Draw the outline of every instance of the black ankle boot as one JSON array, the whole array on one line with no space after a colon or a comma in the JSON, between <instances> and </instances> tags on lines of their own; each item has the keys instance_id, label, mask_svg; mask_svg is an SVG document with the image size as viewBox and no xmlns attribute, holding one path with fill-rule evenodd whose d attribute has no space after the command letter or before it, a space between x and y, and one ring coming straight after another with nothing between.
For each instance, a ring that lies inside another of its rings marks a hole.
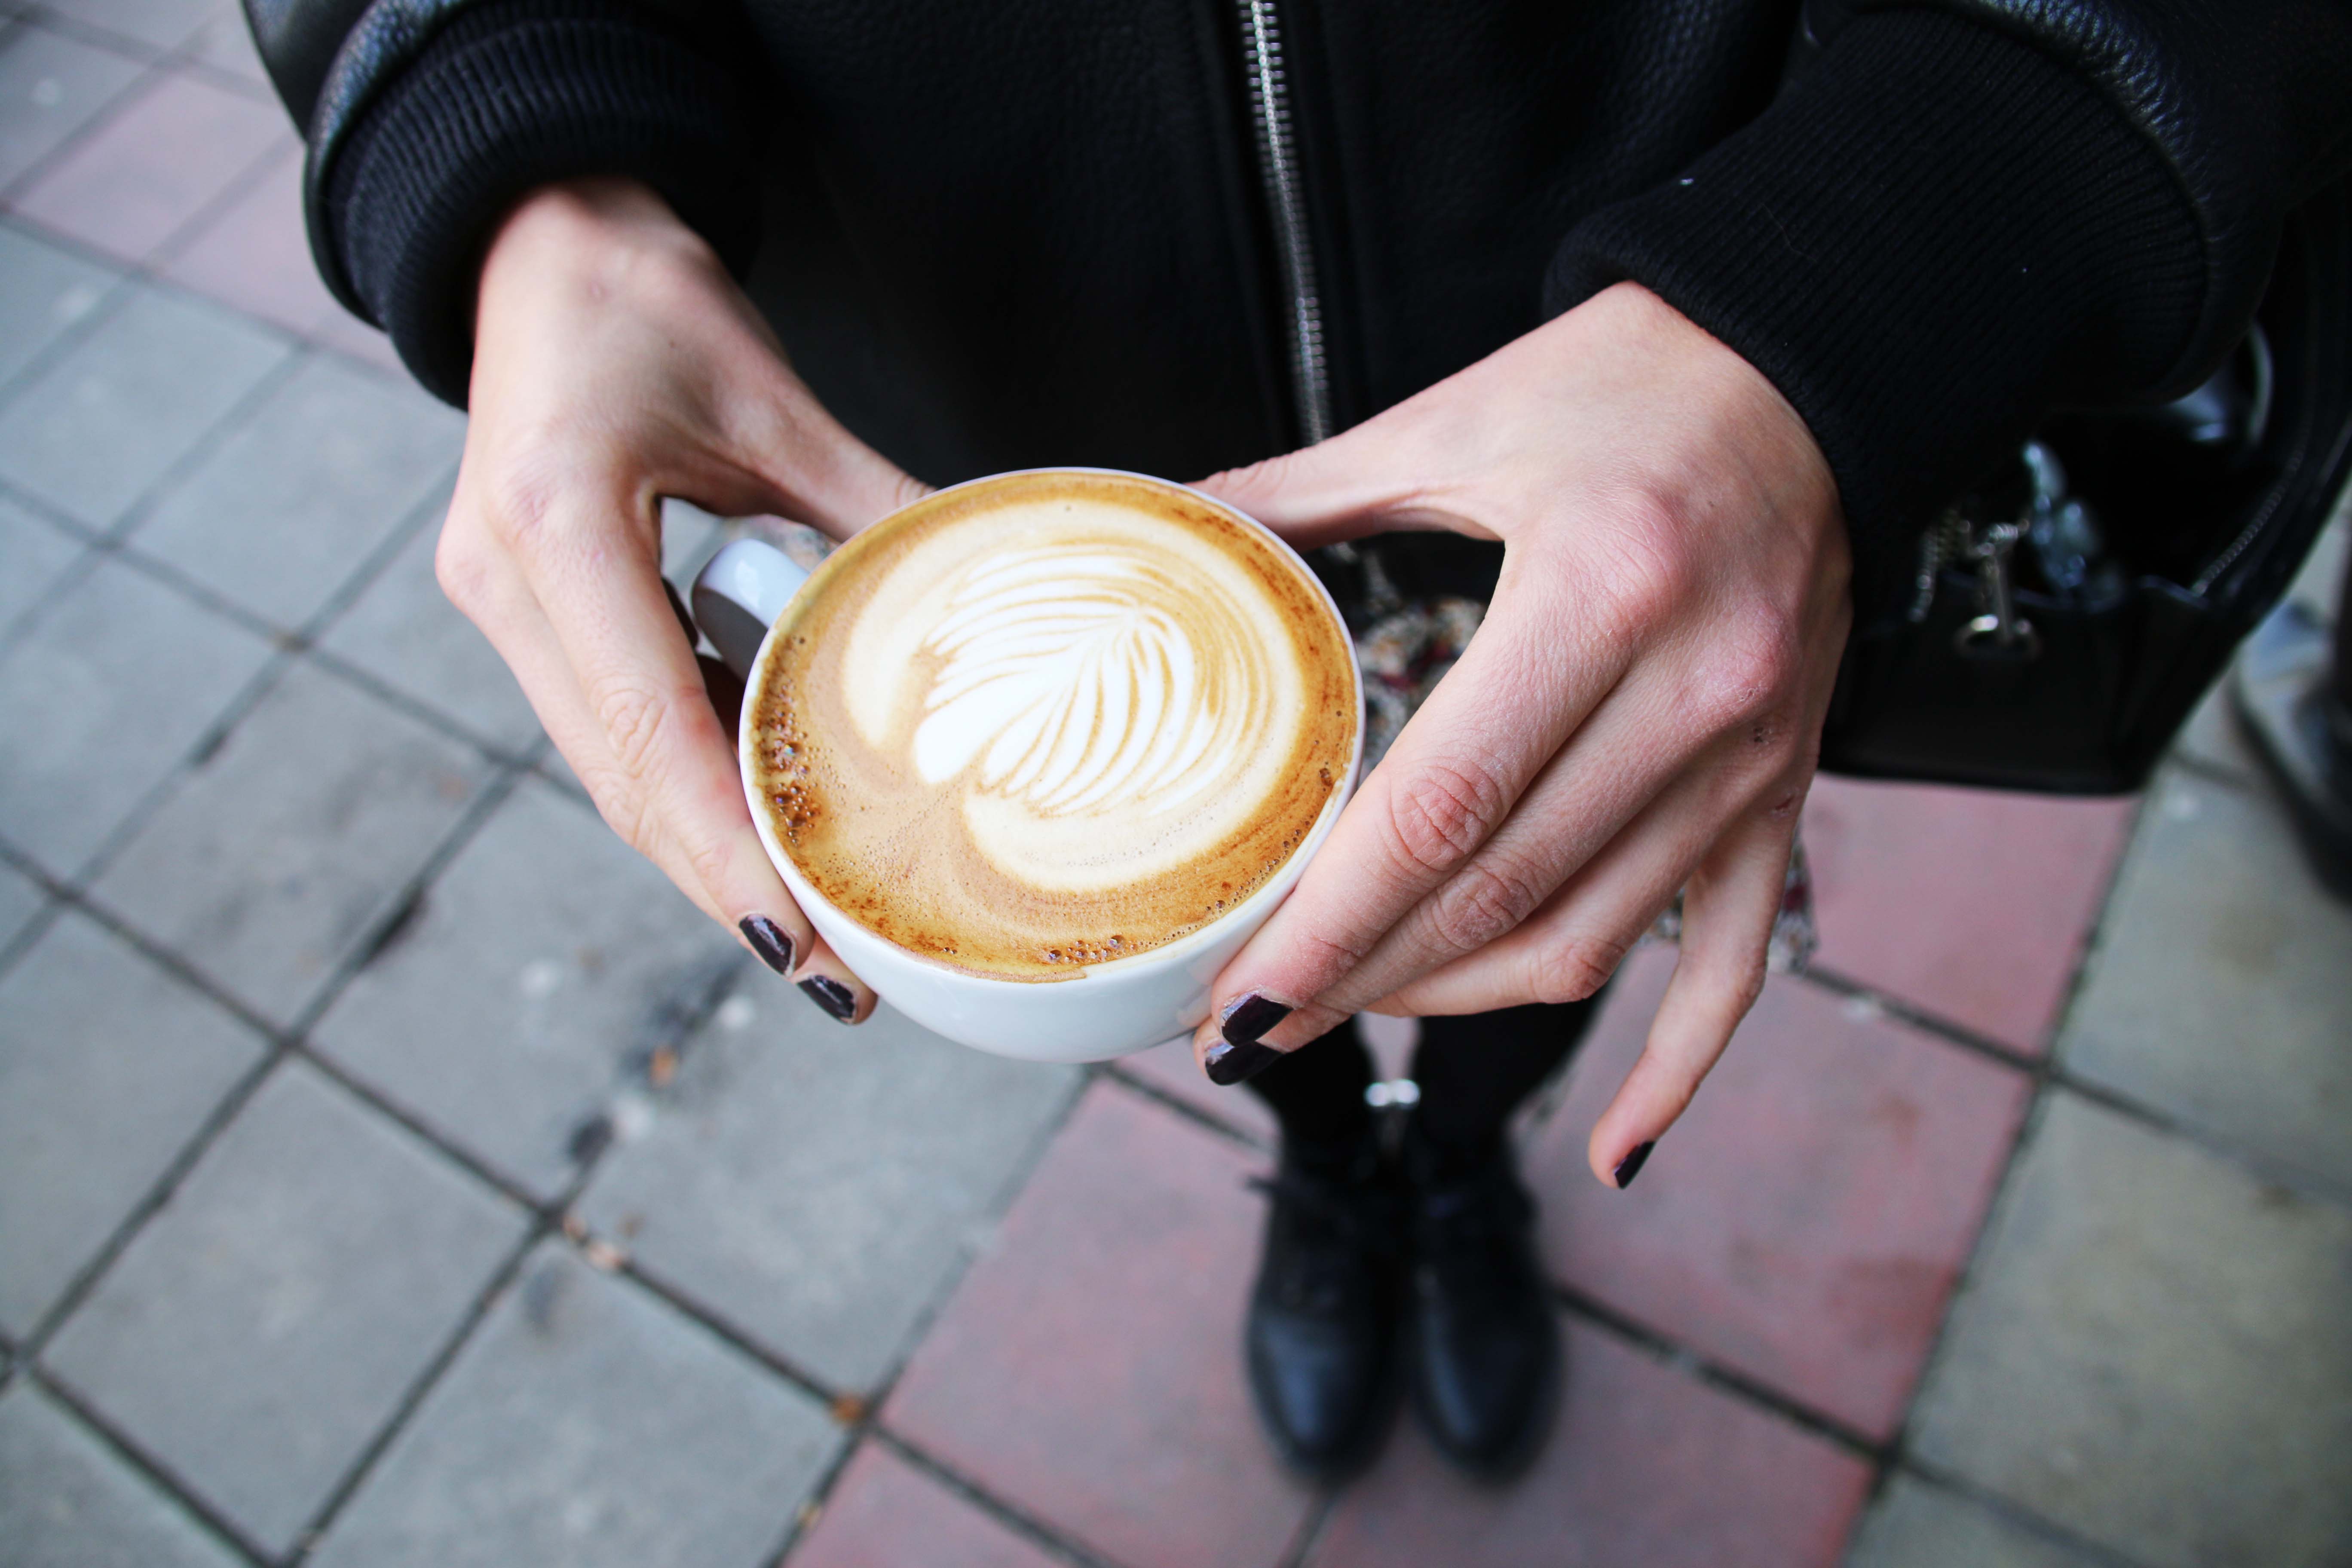
<instances>
[{"instance_id":1,"label":"black ankle boot","mask_svg":"<svg viewBox=\"0 0 2352 1568\"><path fill-rule=\"evenodd\" d=\"M1412 1205L1413 1263L1406 1312L1408 1353L1416 1412L1433 1441L1458 1467L1480 1478L1500 1479L1522 1470L1540 1448L1556 1409L1561 1361L1559 1329L1532 1242L1535 1205L1517 1178L1506 1143L1466 1158L1437 1148L1408 1123L1404 1161Z\"/></svg>"},{"instance_id":2,"label":"black ankle boot","mask_svg":"<svg viewBox=\"0 0 2352 1568\"><path fill-rule=\"evenodd\" d=\"M1283 1461L1309 1479L1334 1480L1360 1468L1376 1453L1393 1416L1395 1383L1391 1371L1401 1256L1402 1214L1393 1174L1370 1131L1356 1145L1338 1152L1285 1150L1276 1176L1259 1184L1271 1198L1261 1264L1245 1326L1245 1361L1260 1418Z\"/></svg>"}]
</instances>

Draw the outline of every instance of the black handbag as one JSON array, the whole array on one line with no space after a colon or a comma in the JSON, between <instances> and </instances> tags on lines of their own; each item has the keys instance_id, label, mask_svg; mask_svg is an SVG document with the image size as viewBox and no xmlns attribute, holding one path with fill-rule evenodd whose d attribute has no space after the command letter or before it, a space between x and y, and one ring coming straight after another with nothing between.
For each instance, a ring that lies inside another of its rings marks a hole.
<instances>
[{"instance_id":1,"label":"black handbag","mask_svg":"<svg viewBox=\"0 0 2352 1568\"><path fill-rule=\"evenodd\" d=\"M2338 184L2294 212L2257 320L2230 361L2199 391L2162 408L2070 413L2047 421L2011 467L1958 501L1921 534L1916 590L1904 616L1856 632L1847 645L1823 736L1821 767L1838 773L2078 795L2137 791L2243 638L2281 597L2330 514L2352 466L2352 202Z\"/></svg>"}]
</instances>

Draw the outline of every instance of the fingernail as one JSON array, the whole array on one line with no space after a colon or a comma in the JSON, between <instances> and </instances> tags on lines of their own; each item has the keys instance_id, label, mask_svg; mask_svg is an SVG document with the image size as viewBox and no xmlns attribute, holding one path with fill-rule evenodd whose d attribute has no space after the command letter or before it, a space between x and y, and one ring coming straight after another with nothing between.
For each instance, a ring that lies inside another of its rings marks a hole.
<instances>
[{"instance_id":1,"label":"fingernail","mask_svg":"<svg viewBox=\"0 0 2352 1568\"><path fill-rule=\"evenodd\" d=\"M1238 1042L1221 1040L1207 1050L1203 1057L1204 1071L1212 1082L1223 1088L1242 1083L1280 1059L1285 1053L1253 1040Z\"/></svg>"},{"instance_id":2,"label":"fingernail","mask_svg":"<svg viewBox=\"0 0 2352 1568\"><path fill-rule=\"evenodd\" d=\"M1225 1040L1235 1046L1253 1045L1289 1016L1294 1009L1252 992L1227 1008L1221 1024L1221 1033Z\"/></svg>"},{"instance_id":3,"label":"fingernail","mask_svg":"<svg viewBox=\"0 0 2352 1568\"><path fill-rule=\"evenodd\" d=\"M1622 1190L1628 1187L1645 1163L1655 1145L1654 1140L1638 1144L1627 1156L1615 1166L1612 1173L1616 1186Z\"/></svg>"},{"instance_id":4,"label":"fingernail","mask_svg":"<svg viewBox=\"0 0 2352 1568\"><path fill-rule=\"evenodd\" d=\"M851 1021L856 1010L856 997L850 988L829 976L814 974L799 982L799 988L829 1016L845 1024Z\"/></svg>"},{"instance_id":5,"label":"fingernail","mask_svg":"<svg viewBox=\"0 0 2352 1568\"><path fill-rule=\"evenodd\" d=\"M774 922L764 916L754 914L743 918L739 923L739 929L760 959L778 974L788 976L793 967L794 945L793 939Z\"/></svg>"}]
</instances>

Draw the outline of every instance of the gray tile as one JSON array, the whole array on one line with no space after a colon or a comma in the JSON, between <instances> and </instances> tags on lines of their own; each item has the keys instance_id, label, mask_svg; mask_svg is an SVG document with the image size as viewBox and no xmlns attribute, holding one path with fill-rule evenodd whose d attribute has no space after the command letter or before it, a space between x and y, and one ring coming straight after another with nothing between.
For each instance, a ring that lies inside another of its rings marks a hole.
<instances>
[{"instance_id":1,"label":"gray tile","mask_svg":"<svg viewBox=\"0 0 2352 1568\"><path fill-rule=\"evenodd\" d=\"M1914 1417L1915 1448L1924 1461L1947 1468L2066 1528L2156 1565L2264 1563L2269 1568L2340 1563L2352 1533L2352 1215L2253 1181L2194 1147L2062 1092L2052 1098L1989 1230Z\"/></svg>"},{"instance_id":2,"label":"gray tile","mask_svg":"<svg viewBox=\"0 0 2352 1568\"><path fill-rule=\"evenodd\" d=\"M4 951L19 935L46 901L46 896L37 884L8 866L0 865L0 951Z\"/></svg>"},{"instance_id":3,"label":"gray tile","mask_svg":"<svg viewBox=\"0 0 2352 1568\"><path fill-rule=\"evenodd\" d=\"M142 72L142 67L115 54L27 24L0 53L0 187L14 182L89 122Z\"/></svg>"},{"instance_id":4,"label":"gray tile","mask_svg":"<svg viewBox=\"0 0 2352 1568\"><path fill-rule=\"evenodd\" d=\"M200 29L188 50L189 58L256 85L268 86L268 79L254 44L252 33L239 7L217 16Z\"/></svg>"},{"instance_id":5,"label":"gray tile","mask_svg":"<svg viewBox=\"0 0 2352 1568\"><path fill-rule=\"evenodd\" d=\"M2337 615L2341 590L2346 575L2347 553L2352 553L2352 488L2347 489L2338 504L2336 518L2321 534L2289 588L2288 596L2300 601L2326 621Z\"/></svg>"},{"instance_id":6,"label":"gray tile","mask_svg":"<svg viewBox=\"0 0 2352 1568\"><path fill-rule=\"evenodd\" d=\"M10 227L0 225L0 385L4 384L96 305L115 281L115 273ZM0 56L0 76L5 76L6 56Z\"/></svg>"},{"instance_id":7,"label":"gray tile","mask_svg":"<svg viewBox=\"0 0 2352 1568\"><path fill-rule=\"evenodd\" d=\"M320 647L449 718L490 745L519 752L539 739L540 723L512 674L483 634L449 602L435 576L434 557L439 529L429 523L411 538L352 605L334 620Z\"/></svg>"},{"instance_id":8,"label":"gray tile","mask_svg":"<svg viewBox=\"0 0 2352 1568\"><path fill-rule=\"evenodd\" d=\"M240 1560L199 1528L184 1510L133 1471L110 1448L37 1388L22 1381L0 1399L0 1568L230 1568Z\"/></svg>"},{"instance_id":9,"label":"gray tile","mask_svg":"<svg viewBox=\"0 0 2352 1568\"><path fill-rule=\"evenodd\" d=\"M0 414L0 475L91 526L109 527L290 353L289 345L216 307L143 289L63 358L18 388Z\"/></svg>"},{"instance_id":10,"label":"gray tile","mask_svg":"<svg viewBox=\"0 0 2352 1568\"><path fill-rule=\"evenodd\" d=\"M2352 1191L2352 911L2317 887L2282 810L2265 795L2180 773L2161 779L2135 834L2086 981L2058 1042L2059 1057L2072 1071L2158 1106L2180 1120Z\"/></svg>"},{"instance_id":11,"label":"gray tile","mask_svg":"<svg viewBox=\"0 0 2352 1568\"><path fill-rule=\"evenodd\" d=\"M667 1563L751 1568L766 1561L845 1436L819 1405L635 1287L593 1269L556 1244L537 1251L310 1561L321 1568L495 1568L541 1563L592 1568Z\"/></svg>"},{"instance_id":12,"label":"gray tile","mask_svg":"<svg viewBox=\"0 0 2352 1568\"><path fill-rule=\"evenodd\" d=\"M61 528L9 500L0 497L0 637L23 612L49 596L61 574L87 547Z\"/></svg>"},{"instance_id":13,"label":"gray tile","mask_svg":"<svg viewBox=\"0 0 2352 1568\"><path fill-rule=\"evenodd\" d=\"M524 1216L297 1061L275 1072L53 1342L45 1358L52 1372L248 1533L275 1551L286 1548L446 1339L527 1225Z\"/></svg>"},{"instance_id":14,"label":"gray tile","mask_svg":"<svg viewBox=\"0 0 2352 1568\"><path fill-rule=\"evenodd\" d=\"M157 505L133 536L137 549L167 562L277 625L291 627L308 623L329 597L446 478L456 463L464 424L460 416L421 393L327 356L310 357Z\"/></svg>"},{"instance_id":15,"label":"gray tile","mask_svg":"<svg viewBox=\"0 0 2352 1568\"><path fill-rule=\"evenodd\" d=\"M0 1325L20 1336L29 1331L180 1152L232 1085L258 1060L266 1046L257 1036L86 918L69 911L49 927L0 983Z\"/></svg>"},{"instance_id":16,"label":"gray tile","mask_svg":"<svg viewBox=\"0 0 2352 1568\"><path fill-rule=\"evenodd\" d=\"M781 985L762 980L754 991L756 1016L732 1029L726 1013L697 1039L643 1134L610 1154L588 1190L582 1212L599 1233L624 1240L647 1268L818 1377L850 1388L871 1389L887 1372L1075 1090L1074 1069L1006 1061L939 1039L887 1008L856 1030L836 1026Z\"/></svg>"},{"instance_id":17,"label":"gray tile","mask_svg":"<svg viewBox=\"0 0 2352 1568\"><path fill-rule=\"evenodd\" d=\"M0 832L60 876L77 868L122 816L179 762L271 655L265 641L116 562L104 562L39 615L31 630L0 659Z\"/></svg>"},{"instance_id":18,"label":"gray tile","mask_svg":"<svg viewBox=\"0 0 2352 1568\"><path fill-rule=\"evenodd\" d=\"M354 980L312 1033L322 1050L542 1197L553 1198L574 1175L582 1131L643 1081L645 1063L656 1045L675 1045L740 967L740 947L608 829L593 811L535 780L525 782L433 884L423 909L393 946Z\"/></svg>"},{"instance_id":19,"label":"gray tile","mask_svg":"<svg viewBox=\"0 0 2352 1568\"><path fill-rule=\"evenodd\" d=\"M1844 1561L1846 1568L2088 1568L2101 1562L1945 1489L1899 1473L1856 1528Z\"/></svg>"},{"instance_id":20,"label":"gray tile","mask_svg":"<svg viewBox=\"0 0 2352 1568\"><path fill-rule=\"evenodd\" d=\"M162 49L173 49L189 39L206 21L226 10L221 0L50 0L59 12L76 20Z\"/></svg>"},{"instance_id":21,"label":"gray tile","mask_svg":"<svg viewBox=\"0 0 2352 1568\"><path fill-rule=\"evenodd\" d=\"M2260 782L2261 764L2250 746L2233 711L2230 692L2231 677L2227 670L2187 720L2174 744L2174 755L2204 769L2247 784Z\"/></svg>"},{"instance_id":22,"label":"gray tile","mask_svg":"<svg viewBox=\"0 0 2352 1568\"><path fill-rule=\"evenodd\" d=\"M375 932L406 884L456 823L489 770L477 754L347 683L304 663L297 664L123 847L91 889L94 897L269 1019L290 1024L361 941Z\"/></svg>"}]
</instances>

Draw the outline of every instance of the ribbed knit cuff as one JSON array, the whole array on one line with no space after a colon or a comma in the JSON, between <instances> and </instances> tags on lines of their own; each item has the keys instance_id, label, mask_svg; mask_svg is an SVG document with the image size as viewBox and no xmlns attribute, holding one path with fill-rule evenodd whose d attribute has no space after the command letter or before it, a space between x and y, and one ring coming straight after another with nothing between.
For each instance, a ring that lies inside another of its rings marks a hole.
<instances>
[{"instance_id":1,"label":"ribbed knit cuff","mask_svg":"<svg viewBox=\"0 0 2352 1568\"><path fill-rule=\"evenodd\" d=\"M1916 526L1971 483L2055 403L2121 398L2168 372L2197 321L2205 279L2194 216L2158 152L2080 80L2025 46L1952 17L1906 11L1859 19L1839 34L1812 69L1760 118L1708 153L1675 183L1591 216L1562 244L1547 279L1547 309L1559 311L1617 280L1638 280L1741 354L1775 384L1805 419L1834 472L1854 546L1856 612L1866 624L1898 602L1912 565Z\"/></svg>"},{"instance_id":2,"label":"ribbed knit cuff","mask_svg":"<svg viewBox=\"0 0 2352 1568\"><path fill-rule=\"evenodd\" d=\"M491 0L451 23L366 112L346 138L325 185L326 236L348 289L391 336L404 363L431 393L463 407L472 363L471 312L479 260L492 227L520 196L551 181L599 174L644 179L740 274L758 241L758 203L737 80L701 51L609 0Z\"/></svg>"}]
</instances>

